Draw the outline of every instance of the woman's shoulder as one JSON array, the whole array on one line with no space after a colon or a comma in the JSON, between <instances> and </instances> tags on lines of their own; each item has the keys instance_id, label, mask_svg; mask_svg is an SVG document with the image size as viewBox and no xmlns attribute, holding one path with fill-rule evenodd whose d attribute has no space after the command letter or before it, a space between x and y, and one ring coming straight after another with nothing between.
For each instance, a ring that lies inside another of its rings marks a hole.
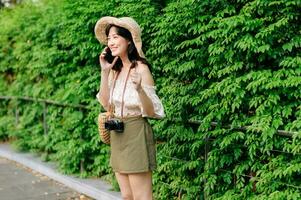
<instances>
[{"instance_id":1,"label":"woman's shoulder","mask_svg":"<svg viewBox=\"0 0 301 200\"><path fill-rule=\"evenodd\" d=\"M149 66L141 61L137 61L137 65L136 68L137 72L142 73L150 73L150 71Z\"/></svg>"},{"instance_id":2,"label":"woman's shoulder","mask_svg":"<svg viewBox=\"0 0 301 200\"><path fill-rule=\"evenodd\" d=\"M153 77L147 64L144 63L140 61L137 61L136 72L138 72L142 77L142 84L147 85L153 86L154 84L154 82Z\"/></svg>"}]
</instances>

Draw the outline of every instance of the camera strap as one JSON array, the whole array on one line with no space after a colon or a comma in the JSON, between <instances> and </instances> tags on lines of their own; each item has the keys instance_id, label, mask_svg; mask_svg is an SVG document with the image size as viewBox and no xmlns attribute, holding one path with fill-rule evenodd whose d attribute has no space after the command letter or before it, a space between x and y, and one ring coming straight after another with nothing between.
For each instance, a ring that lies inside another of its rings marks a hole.
<instances>
[{"instance_id":1,"label":"camera strap","mask_svg":"<svg viewBox=\"0 0 301 200\"><path fill-rule=\"evenodd\" d=\"M118 72L113 74L115 75L113 85L110 96L111 100L110 98L109 110L110 116L113 116L115 109L114 105L113 104L113 92L115 88L116 82L120 72L118 70Z\"/></svg>"},{"instance_id":2,"label":"camera strap","mask_svg":"<svg viewBox=\"0 0 301 200\"><path fill-rule=\"evenodd\" d=\"M130 72L132 68L133 64L132 64L127 74L127 75L124 86L122 95L122 99L121 112L121 118L123 118L123 114L124 102L124 96L126 87L129 77Z\"/></svg>"}]
</instances>

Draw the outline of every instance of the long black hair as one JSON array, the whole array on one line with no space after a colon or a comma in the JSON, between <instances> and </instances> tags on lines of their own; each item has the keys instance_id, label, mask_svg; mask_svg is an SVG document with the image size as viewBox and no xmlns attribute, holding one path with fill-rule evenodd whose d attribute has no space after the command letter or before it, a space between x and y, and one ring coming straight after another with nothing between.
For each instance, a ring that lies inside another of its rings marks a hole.
<instances>
[{"instance_id":1,"label":"long black hair","mask_svg":"<svg viewBox=\"0 0 301 200\"><path fill-rule=\"evenodd\" d=\"M147 65L150 70L151 70L151 66L145 58L140 57L140 56L134 43L133 40L131 33L126 29L125 28L114 25L108 25L105 32L107 37L108 37L110 29L113 27L115 27L118 35L130 41L130 43L128 47L128 57L131 62L132 63L133 63L131 67L135 67L137 65L137 61L139 61ZM112 69L116 71L121 71L122 66L122 62L120 58L119 57Z\"/></svg>"}]
</instances>

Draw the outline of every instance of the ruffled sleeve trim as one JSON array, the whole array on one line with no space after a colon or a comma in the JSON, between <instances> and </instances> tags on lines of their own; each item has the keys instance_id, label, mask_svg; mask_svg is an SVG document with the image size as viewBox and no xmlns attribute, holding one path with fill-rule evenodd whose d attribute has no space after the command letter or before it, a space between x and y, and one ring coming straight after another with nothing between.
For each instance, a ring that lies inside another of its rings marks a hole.
<instances>
[{"instance_id":1,"label":"ruffled sleeve trim","mask_svg":"<svg viewBox=\"0 0 301 200\"><path fill-rule=\"evenodd\" d=\"M157 97L156 91L156 87L154 86L146 85L142 84L142 87L147 96L150 98L153 104L155 115L154 119L155 118L156 118L160 119L165 117L164 108L162 103L158 96ZM152 116L148 116L141 106L141 112L143 117L154 117Z\"/></svg>"}]
</instances>

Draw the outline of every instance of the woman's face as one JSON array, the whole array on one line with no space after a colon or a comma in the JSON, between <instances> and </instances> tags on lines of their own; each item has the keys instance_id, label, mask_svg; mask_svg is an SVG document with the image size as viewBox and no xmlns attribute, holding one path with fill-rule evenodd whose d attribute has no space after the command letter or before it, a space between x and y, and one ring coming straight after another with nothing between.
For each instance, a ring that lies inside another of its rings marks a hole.
<instances>
[{"instance_id":1,"label":"woman's face","mask_svg":"<svg viewBox=\"0 0 301 200\"><path fill-rule=\"evenodd\" d=\"M128 44L129 42L128 40L117 34L117 28L113 26L113 27L110 28L108 36L108 46L110 49L112 53L112 56L117 56L121 57L127 55Z\"/></svg>"}]
</instances>

